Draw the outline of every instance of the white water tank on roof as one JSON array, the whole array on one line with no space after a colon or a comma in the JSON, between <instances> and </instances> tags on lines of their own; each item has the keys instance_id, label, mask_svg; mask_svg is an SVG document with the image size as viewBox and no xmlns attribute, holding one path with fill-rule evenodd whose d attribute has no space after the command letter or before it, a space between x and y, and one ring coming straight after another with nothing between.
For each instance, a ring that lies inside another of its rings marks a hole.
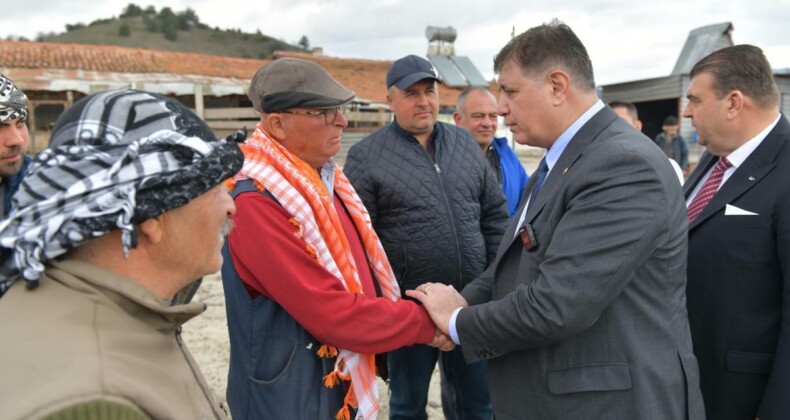
<instances>
[{"instance_id":1,"label":"white water tank on roof","mask_svg":"<svg viewBox=\"0 0 790 420\"><path fill-rule=\"evenodd\" d=\"M440 41L453 43L457 37L457 33L456 29L451 26L442 28L442 27L427 26L426 31L426 36L429 42Z\"/></svg>"}]
</instances>

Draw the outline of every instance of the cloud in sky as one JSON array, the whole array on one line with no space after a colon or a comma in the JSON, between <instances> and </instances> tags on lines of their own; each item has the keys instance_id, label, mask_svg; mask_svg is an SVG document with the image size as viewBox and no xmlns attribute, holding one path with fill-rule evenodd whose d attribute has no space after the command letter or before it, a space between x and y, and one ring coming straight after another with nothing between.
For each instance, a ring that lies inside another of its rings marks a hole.
<instances>
[{"instance_id":1,"label":"cloud in sky","mask_svg":"<svg viewBox=\"0 0 790 420\"><path fill-rule=\"evenodd\" d=\"M455 45L457 54L469 56L487 78L493 78L492 58L508 40L513 29L518 33L556 17L568 24L585 44L593 62L597 83L603 84L665 76L671 71L690 30L705 25L729 21L734 24L733 38L736 43L752 43L765 49L774 68L790 67L790 59L785 19L790 16L790 0L763 2L740 0L712 0L649 2L617 0L568 0L561 2L542 0L502 0L488 4L469 0L336 0L332 2L313 0L265 0L253 3L241 0L178 0L158 3L135 3L143 7L154 4L158 10L167 5L176 11L193 8L204 23L222 28L238 28L248 32L259 30L263 33L295 44L304 34L313 46L321 46L329 56L393 60L408 54L426 54L428 43L424 35L427 26L452 26L459 32ZM33 38L39 33L62 32L66 23L83 23L120 14L130 0L106 0L102 2L83 0L30 0L6 9L0 18L0 38L12 35Z\"/></svg>"}]
</instances>

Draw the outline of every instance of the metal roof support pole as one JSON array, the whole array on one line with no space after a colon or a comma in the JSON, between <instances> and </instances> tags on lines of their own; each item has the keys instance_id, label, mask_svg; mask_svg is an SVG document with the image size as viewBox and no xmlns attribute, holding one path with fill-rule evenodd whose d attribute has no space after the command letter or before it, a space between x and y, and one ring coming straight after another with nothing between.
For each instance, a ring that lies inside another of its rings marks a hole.
<instances>
[{"instance_id":1,"label":"metal roof support pole","mask_svg":"<svg viewBox=\"0 0 790 420\"><path fill-rule=\"evenodd\" d=\"M203 84L194 84L195 108L195 112L201 119L205 119L203 89Z\"/></svg>"},{"instance_id":2,"label":"metal roof support pole","mask_svg":"<svg viewBox=\"0 0 790 420\"><path fill-rule=\"evenodd\" d=\"M33 152L32 154L38 153L38 150L36 146L36 117L35 119L36 111L36 102L30 99L28 107L28 125L29 137L30 143L29 150Z\"/></svg>"}]
</instances>

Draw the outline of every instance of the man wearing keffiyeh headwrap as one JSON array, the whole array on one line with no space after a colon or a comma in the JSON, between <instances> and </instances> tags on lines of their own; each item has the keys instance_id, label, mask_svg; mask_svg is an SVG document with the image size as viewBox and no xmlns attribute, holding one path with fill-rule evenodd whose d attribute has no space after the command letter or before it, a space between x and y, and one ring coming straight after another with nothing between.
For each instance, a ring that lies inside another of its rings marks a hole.
<instances>
[{"instance_id":1,"label":"man wearing keffiyeh headwrap","mask_svg":"<svg viewBox=\"0 0 790 420\"><path fill-rule=\"evenodd\" d=\"M0 220L4 219L10 210L11 198L15 192L24 176L26 168L31 158L25 154L27 150L29 135L26 123L28 114L27 108L28 104L27 96L13 84L11 80L0 73Z\"/></svg>"},{"instance_id":2,"label":"man wearing keffiyeh headwrap","mask_svg":"<svg viewBox=\"0 0 790 420\"><path fill-rule=\"evenodd\" d=\"M206 125L185 106L170 98L134 90L114 90L87 96L61 115L53 130L49 148L36 155L13 201L13 209L8 218L0 223L0 294L0 336L4 344L0 344L0 404L5 418L70 418L88 413L104 418L226 418L180 338L181 324L205 311L205 306L182 297L192 291L196 279L219 270L222 260L221 247L236 207L221 182L240 170L244 156L233 141L218 141Z\"/></svg>"},{"instance_id":3,"label":"man wearing keffiyeh headwrap","mask_svg":"<svg viewBox=\"0 0 790 420\"><path fill-rule=\"evenodd\" d=\"M231 345L228 400L234 419L263 418L318 420L360 418L375 420L379 410L376 374L385 376L386 364L377 363L376 355L418 342L451 349L450 341L439 334L423 309L411 301L401 300L397 282L366 210L355 191L331 158L340 150L341 133L348 123L340 107L350 102L355 94L338 83L321 67L305 60L282 58L262 66L252 80L248 95L262 119L244 146L245 162L242 171L234 179L235 227L223 249L224 259L222 272Z\"/></svg>"}]
</instances>

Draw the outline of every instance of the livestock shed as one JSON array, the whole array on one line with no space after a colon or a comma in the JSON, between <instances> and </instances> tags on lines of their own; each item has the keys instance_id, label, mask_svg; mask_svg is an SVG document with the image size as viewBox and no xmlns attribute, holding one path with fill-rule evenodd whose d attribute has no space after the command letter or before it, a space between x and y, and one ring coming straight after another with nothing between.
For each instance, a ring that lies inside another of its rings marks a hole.
<instances>
[{"instance_id":1,"label":"livestock shed","mask_svg":"<svg viewBox=\"0 0 790 420\"><path fill-rule=\"evenodd\" d=\"M125 87L139 89L173 97L195 110L220 137L241 127L253 128L258 118L247 96L247 88L251 78L259 67L270 60L250 59L112 46L10 41L0 41L0 72L11 78L29 97L31 112L30 120L32 151L42 150L48 143L50 130L58 115L82 97L104 90ZM341 58L299 52L276 52L272 58L293 57L312 61L322 66L340 82L357 93L347 117L350 121L344 140L343 156L350 144L391 120L392 116L387 105L385 81L387 70L393 61ZM440 87L440 107L446 118L454 109L455 102L462 88Z\"/></svg>"}]
</instances>

